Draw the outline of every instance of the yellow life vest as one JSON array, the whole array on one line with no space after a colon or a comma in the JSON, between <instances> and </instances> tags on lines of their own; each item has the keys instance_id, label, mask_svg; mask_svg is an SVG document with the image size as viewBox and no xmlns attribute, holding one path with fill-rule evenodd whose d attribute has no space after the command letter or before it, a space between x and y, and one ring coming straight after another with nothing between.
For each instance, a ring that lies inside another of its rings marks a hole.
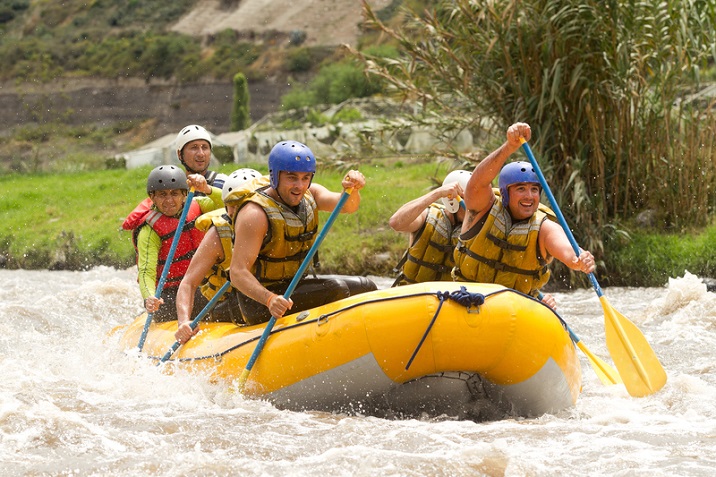
<instances>
[{"instance_id":1,"label":"yellow life vest","mask_svg":"<svg viewBox=\"0 0 716 477\"><path fill-rule=\"evenodd\" d=\"M230 278L230 267L233 254L233 245L235 236L234 223L235 217L229 217L225 207L204 214L196 220L196 227L206 233L211 226L216 227L223 251L224 258L222 262L214 264L211 271L206 277L200 288L202 294L210 301L218 291ZM232 205L243 197L261 187L267 186L269 182L268 176L262 176L248 181L230 193L223 202L228 205ZM229 288L219 301L222 301L228 297L233 288Z\"/></svg>"},{"instance_id":2,"label":"yellow life vest","mask_svg":"<svg viewBox=\"0 0 716 477\"><path fill-rule=\"evenodd\" d=\"M205 232L212 226L216 228L220 241L223 250L224 258L222 262L214 264L210 273L208 274L200 288L202 294L209 300L213 298L217 292L226 282L230 280L229 273L233 250L234 236L233 221L228 215L226 209L222 208L202 215L196 221L196 227ZM227 293L220 299L222 300L229 295Z\"/></svg>"},{"instance_id":3,"label":"yellow life vest","mask_svg":"<svg viewBox=\"0 0 716 477\"><path fill-rule=\"evenodd\" d=\"M454 254L455 265L452 276L456 280L499 284L533 296L549 281L550 274L546 261L539 256L538 234L542 223L549 216L540 209L529 219L513 223L508 211L499 199L494 202L482 227L479 222L470 230L460 236Z\"/></svg>"},{"instance_id":4,"label":"yellow life vest","mask_svg":"<svg viewBox=\"0 0 716 477\"><path fill-rule=\"evenodd\" d=\"M258 189L241 194L233 194L229 196L233 202L237 204L239 209L251 202L255 203L262 207L268 218L269 228L256 261L252 267L252 272L262 285L266 286L279 281L293 278L314 242L318 227L317 205L310 191L306 191L303 198L295 210L275 200L264 192L269 186L265 186Z\"/></svg>"},{"instance_id":5,"label":"yellow life vest","mask_svg":"<svg viewBox=\"0 0 716 477\"><path fill-rule=\"evenodd\" d=\"M224 199L224 204L228 206L240 203L249 195L253 193L258 189L270 185L270 181L269 176L264 175L250 180L244 183L230 192Z\"/></svg>"},{"instance_id":6,"label":"yellow life vest","mask_svg":"<svg viewBox=\"0 0 716 477\"><path fill-rule=\"evenodd\" d=\"M413 243L404 254L396 268L402 270L396 283L404 284L409 283L417 283L431 281L452 281L451 272L454 265L453 252L459 236L462 223L452 224L443 205L435 203L429 206L425 222L417 234Z\"/></svg>"}]
</instances>

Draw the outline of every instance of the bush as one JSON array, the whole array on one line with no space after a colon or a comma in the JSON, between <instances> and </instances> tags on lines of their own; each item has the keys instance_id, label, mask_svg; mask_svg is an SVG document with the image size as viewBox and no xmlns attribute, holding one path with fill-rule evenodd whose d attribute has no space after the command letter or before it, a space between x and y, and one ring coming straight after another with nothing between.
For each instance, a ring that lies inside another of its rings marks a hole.
<instances>
[{"instance_id":1,"label":"bush","mask_svg":"<svg viewBox=\"0 0 716 477\"><path fill-rule=\"evenodd\" d=\"M289 52L287 60L287 70L291 72L299 72L308 71L313 65L313 59L309 48L297 48Z\"/></svg>"},{"instance_id":2,"label":"bush","mask_svg":"<svg viewBox=\"0 0 716 477\"><path fill-rule=\"evenodd\" d=\"M11 8L4 6L0 6L0 24L2 24L7 23L11 21L15 18L15 14L13 10Z\"/></svg>"},{"instance_id":3,"label":"bush","mask_svg":"<svg viewBox=\"0 0 716 477\"><path fill-rule=\"evenodd\" d=\"M314 92L306 86L300 85L294 85L289 92L281 97L281 109L284 110L301 109L299 108L315 105L319 103Z\"/></svg>"},{"instance_id":4,"label":"bush","mask_svg":"<svg viewBox=\"0 0 716 477\"><path fill-rule=\"evenodd\" d=\"M306 86L296 85L286 94L282 96L282 109L287 110L327 103L332 104L337 104L351 98L360 98L370 96L382 90L380 83L376 80L370 80L366 78L361 67L349 60L330 64L321 68L315 78Z\"/></svg>"},{"instance_id":5,"label":"bush","mask_svg":"<svg viewBox=\"0 0 716 477\"><path fill-rule=\"evenodd\" d=\"M331 119L331 123L336 124L340 122L348 123L360 121L364 118L362 114L357 108L346 107L339 110Z\"/></svg>"}]
</instances>

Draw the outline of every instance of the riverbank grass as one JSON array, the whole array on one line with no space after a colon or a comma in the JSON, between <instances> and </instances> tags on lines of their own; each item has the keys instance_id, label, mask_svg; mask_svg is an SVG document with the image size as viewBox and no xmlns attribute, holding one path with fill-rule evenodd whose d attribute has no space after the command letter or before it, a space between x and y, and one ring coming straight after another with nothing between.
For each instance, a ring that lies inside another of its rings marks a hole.
<instances>
[{"instance_id":1,"label":"riverbank grass","mask_svg":"<svg viewBox=\"0 0 716 477\"><path fill-rule=\"evenodd\" d=\"M146 197L146 179L152 167L146 167L130 170L108 170L52 174L0 175L0 210L5 218L0 225L0 265L7 268L42 269L84 269L99 265L125 268L134 265L135 259L130 233L121 229L122 222L135 205ZM360 167L367 178L367 186L361 192L361 209L355 214L339 216L319 252L324 273L389 274L406 246L408 237L390 230L387 219L405 202L425 192L436 174L441 177L448 172L446 167L428 161L414 164L385 166L378 163ZM345 171L320 169L314 180L332 190L340 191L340 183ZM266 165L243 165L267 173ZM222 172L229 173L237 167L231 165L220 167ZM322 213L321 224L325 223L329 213Z\"/></svg>"},{"instance_id":2,"label":"riverbank grass","mask_svg":"<svg viewBox=\"0 0 716 477\"><path fill-rule=\"evenodd\" d=\"M0 266L5 268L82 270L101 265L124 268L134 265L135 259L130 233L121 229L122 222L135 205L146 197L146 179L151 167L129 170L106 170L50 174L0 175L0 211L4 219L0 224ZM359 166L367 179L367 187L361 191L361 209L355 214L339 216L319 251L323 273L393 276L392 270L406 248L407 236L393 231L388 225L389 218L402 204L424 193L439 183L448 171L448 164L427 160L397 162L375 160ZM716 224L712 223L708 228L688 233L664 233L660 231L630 229L631 241L609 243L603 256L597 258L603 262L596 275L604 286L662 286L672 277L683 276L686 271L701 277L716 277ZM344 171L319 165L315 181L338 192ZM570 282L564 279L564 271L555 266L555 284ZM265 164L248 164L241 167L252 167L264 173L268 172ZM236 165L223 165L220 170L229 174ZM321 224L325 223L329 213L321 213Z\"/></svg>"}]
</instances>

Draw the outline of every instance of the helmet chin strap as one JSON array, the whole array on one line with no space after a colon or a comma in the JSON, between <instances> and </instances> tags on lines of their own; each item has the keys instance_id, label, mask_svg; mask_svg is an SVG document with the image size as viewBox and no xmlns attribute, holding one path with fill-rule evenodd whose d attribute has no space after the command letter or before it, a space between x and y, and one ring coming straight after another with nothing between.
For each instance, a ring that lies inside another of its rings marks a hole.
<instances>
[{"instance_id":1,"label":"helmet chin strap","mask_svg":"<svg viewBox=\"0 0 716 477\"><path fill-rule=\"evenodd\" d=\"M282 197L282 196L278 188L278 183L276 188L276 190L275 188L276 193L282 202L286 205L290 204Z\"/></svg>"},{"instance_id":2,"label":"helmet chin strap","mask_svg":"<svg viewBox=\"0 0 716 477\"><path fill-rule=\"evenodd\" d=\"M201 171L195 170L188 166L188 164L184 161L183 157L183 153L182 152L179 156L179 158L181 163L188 172L194 174L199 174L204 175L204 174L208 168L203 171Z\"/></svg>"}]
</instances>

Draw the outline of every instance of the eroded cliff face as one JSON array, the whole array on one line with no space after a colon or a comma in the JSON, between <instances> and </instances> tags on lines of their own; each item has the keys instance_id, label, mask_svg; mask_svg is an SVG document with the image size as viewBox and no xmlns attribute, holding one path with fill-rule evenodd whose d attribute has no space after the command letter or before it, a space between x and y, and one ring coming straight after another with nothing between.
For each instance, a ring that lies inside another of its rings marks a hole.
<instances>
[{"instance_id":1,"label":"eroded cliff face","mask_svg":"<svg viewBox=\"0 0 716 477\"><path fill-rule=\"evenodd\" d=\"M19 124L57 122L68 124L86 124L90 123L109 125L119 121L156 119L158 136L176 131L188 124L200 124L218 133L228 131L233 94L232 82L215 82L180 84L162 81L148 83L139 79L104 80L98 79L67 79L44 85L28 85L0 84L0 130L11 128ZM288 91L288 86L277 78L250 82L251 117L255 122L266 114L280 109L280 97Z\"/></svg>"}]
</instances>

